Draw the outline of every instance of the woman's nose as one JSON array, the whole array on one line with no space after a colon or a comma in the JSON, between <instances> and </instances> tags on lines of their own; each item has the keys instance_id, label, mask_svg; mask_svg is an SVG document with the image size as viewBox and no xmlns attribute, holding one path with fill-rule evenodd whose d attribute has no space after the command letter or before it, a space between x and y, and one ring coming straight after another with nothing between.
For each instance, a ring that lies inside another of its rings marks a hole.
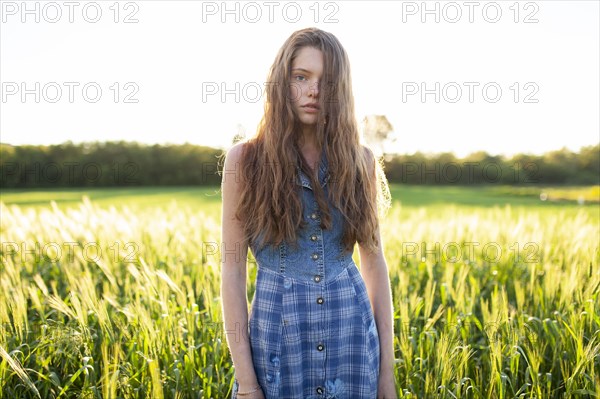
<instances>
[{"instance_id":1,"label":"woman's nose","mask_svg":"<svg viewBox=\"0 0 600 399\"><path fill-rule=\"evenodd\" d=\"M319 93L319 84L317 81L309 86L309 95L311 95L315 97L317 97Z\"/></svg>"}]
</instances>

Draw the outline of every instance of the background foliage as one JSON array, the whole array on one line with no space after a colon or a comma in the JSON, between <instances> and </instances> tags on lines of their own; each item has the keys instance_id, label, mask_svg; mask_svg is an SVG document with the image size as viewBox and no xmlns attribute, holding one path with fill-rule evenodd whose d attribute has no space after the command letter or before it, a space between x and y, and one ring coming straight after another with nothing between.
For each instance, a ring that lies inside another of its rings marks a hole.
<instances>
[{"instance_id":1,"label":"background foliage","mask_svg":"<svg viewBox=\"0 0 600 399\"><path fill-rule=\"evenodd\" d=\"M13 146L5 144L0 144L0 188L80 187L125 187L146 186L219 185L221 180L218 170L222 169L221 165L223 150L190 144L174 145L145 145L140 143L120 141L116 142L93 142L80 144L66 143L48 146L34 145ZM538 184L553 185L557 184L584 185L600 184L600 145L583 147L576 153L565 148L542 155L518 154L509 158L490 155L484 152L473 153L463 158L457 158L452 153L430 154L416 153L409 155L385 155L384 160L386 175L391 183L439 185L499 184L517 185Z\"/></svg>"}]
</instances>

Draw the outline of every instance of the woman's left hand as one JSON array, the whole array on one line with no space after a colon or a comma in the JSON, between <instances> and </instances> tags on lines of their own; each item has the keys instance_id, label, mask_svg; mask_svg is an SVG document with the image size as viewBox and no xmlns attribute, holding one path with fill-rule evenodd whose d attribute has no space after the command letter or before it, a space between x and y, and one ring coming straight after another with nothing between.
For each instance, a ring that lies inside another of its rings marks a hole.
<instances>
[{"instance_id":1,"label":"woman's left hand","mask_svg":"<svg viewBox=\"0 0 600 399\"><path fill-rule=\"evenodd\" d=\"M398 399L396 388L396 384L395 379L393 372L390 373L387 373L380 376L378 384L378 388L377 397L379 399Z\"/></svg>"}]
</instances>

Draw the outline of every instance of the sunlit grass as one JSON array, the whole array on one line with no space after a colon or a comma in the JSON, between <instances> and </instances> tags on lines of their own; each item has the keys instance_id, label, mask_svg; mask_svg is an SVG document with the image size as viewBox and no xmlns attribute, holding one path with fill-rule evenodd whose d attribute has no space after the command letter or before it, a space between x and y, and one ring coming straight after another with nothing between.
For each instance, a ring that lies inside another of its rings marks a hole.
<instances>
[{"instance_id":1,"label":"sunlit grass","mask_svg":"<svg viewBox=\"0 0 600 399\"><path fill-rule=\"evenodd\" d=\"M538 198L543 201L569 201L583 204L586 203L600 204L600 185L588 186L577 187L573 186L567 187L554 186L534 187L511 187L505 186L495 189L499 193L506 193L506 194Z\"/></svg>"},{"instance_id":2,"label":"sunlit grass","mask_svg":"<svg viewBox=\"0 0 600 399\"><path fill-rule=\"evenodd\" d=\"M208 202L190 193L183 199L168 192L163 203L136 203L133 192L129 201L113 207L107 199L70 202L68 206L38 204L34 206L0 204L0 233L2 262L0 268L0 398L226 398L230 393L233 371L221 322L219 243L220 235L219 202ZM381 226L394 295L396 370L401 398L560 398L597 397L600 393L600 283L599 254L600 220L597 209L586 206L507 205L459 206L440 201L425 207L417 205L428 192L415 190L413 197L400 197ZM250 255L250 278L255 276L256 266ZM472 193L462 194L467 204ZM249 283L249 298L255 287Z\"/></svg>"}]
</instances>

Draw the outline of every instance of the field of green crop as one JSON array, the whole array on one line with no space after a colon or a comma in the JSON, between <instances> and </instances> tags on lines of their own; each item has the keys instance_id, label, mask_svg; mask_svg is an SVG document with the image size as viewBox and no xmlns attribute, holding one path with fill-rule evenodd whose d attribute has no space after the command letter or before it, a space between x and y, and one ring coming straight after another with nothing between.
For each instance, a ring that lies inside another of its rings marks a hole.
<instances>
[{"instance_id":1,"label":"field of green crop","mask_svg":"<svg viewBox=\"0 0 600 399\"><path fill-rule=\"evenodd\" d=\"M233 373L225 335L234 340L240 331L224 331L221 325L220 276L220 195L217 189L174 188L148 189L26 192L3 191L0 206L0 399L27 398L226 398L231 392ZM579 188L576 195L562 188L554 201L541 201L539 192L504 188L478 188L393 186L393 206L381 227L394 298L396 370L400 398L600 398L600 210L593 190ZM250 253L248 299L252 298L256 265Z\"/></svg>"}]
</instances>

